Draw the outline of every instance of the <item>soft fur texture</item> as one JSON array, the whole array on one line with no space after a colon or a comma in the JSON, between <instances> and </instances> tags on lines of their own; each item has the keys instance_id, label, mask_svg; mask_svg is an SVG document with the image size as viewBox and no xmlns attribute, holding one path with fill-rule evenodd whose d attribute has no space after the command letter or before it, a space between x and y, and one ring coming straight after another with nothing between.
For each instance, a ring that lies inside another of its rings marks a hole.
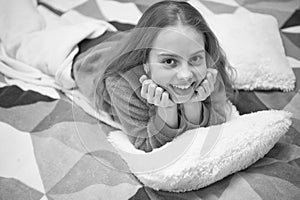
<instances>
[{"instance_id":1,"label":"soft fur texture","mask_svg":"<svg viewBox=\"0 0 300 200\"><path fill-rule=\"evenodd\" d=\"M221 125L191 130L179 136L169 143L160 148L148 153L135 149L123 132L117 131L110 133L108 139L118 151L121 156L127 163L130 169L144 184L157 190L163 190L177 192L181 192L193 190L201 188L220 180L229 175L238 171L246 168L264 156L287 131L291 123L291 114L285 111L279 111L272 110L268 111L261 111L237 117L234 112L233 119Z\"/></svg>"},{"instance_id":2,"label":"soft fur texture","mask_svg":"<svg viewBox=\"0 0 300 200\"><path fill-rule=\"evenodd\" d=\"M236 73L235 87L239 89L251 90L256 89L261 89L265 90L272 89L279 89L285 91L290 91L294 89L295 85L295 77L286 57L284 49L278 28L278 24L276 20L273 16L256 13L251 12L244 8L239 8L232 14L208 15L204 16L219 40L221 45L225 52L231 65L236 69L237 75Z\"/></svg>"}]
</instances>

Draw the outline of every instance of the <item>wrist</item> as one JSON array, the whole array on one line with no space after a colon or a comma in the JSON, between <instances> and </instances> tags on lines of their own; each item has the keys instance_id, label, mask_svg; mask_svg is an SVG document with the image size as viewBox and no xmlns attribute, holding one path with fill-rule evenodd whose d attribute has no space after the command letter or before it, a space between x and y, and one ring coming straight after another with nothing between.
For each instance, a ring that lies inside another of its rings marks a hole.
<instances>
[{"instance_id":1,"label":"wrist","mask_svg":"<svg viewBox=\"0 0 300 200\"><path fill-rule=\"evenodd\" d=\"M157 114L162 120L166 122L167 125L173 128L177 128L178 126L178 120L177 105L169 107L157 107Z\"/></svg>"},{"instance_id":2,"label":"wrist","mask_svg":"<svg viewBox=\"0 0 300 200\"><path fill-rule=\"evenodd\" d=\"M191 123L194 124L199 124L201 122L202 104L201 102L192 102L194 103L189 103L183 104L183 114L186 120Z\"/></svg>"},{"instance_id":3,"label":"wrist","mask_svg":"<svg viewBox=\"0 0 300 200\"><path fill-rule=\"evenodd\" d=\"M171 116L175 114L177 114L177 105L170 107L157 107L157 112L160 116L163 120L164 119Z\"/></svg>"}]
</instances>

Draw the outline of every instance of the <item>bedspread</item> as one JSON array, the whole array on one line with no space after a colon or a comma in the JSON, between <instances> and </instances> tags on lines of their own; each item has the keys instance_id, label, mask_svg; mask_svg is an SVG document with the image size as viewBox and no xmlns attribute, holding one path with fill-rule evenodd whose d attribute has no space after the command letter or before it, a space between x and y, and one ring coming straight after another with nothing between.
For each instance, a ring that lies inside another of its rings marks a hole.
<instances>
[{"instance_id":1,"label":"bedspread","mask_svg":"<svg viewBox=\"0 0 300 200\"><path fill-rule=\"evenodd\" d=\"M15 199L32 200L107 199L147 199L151 200L166 199L294 199L300 199L300 65L296 60L291 59L293 70L297 78L296 89L290 92L272 91L239 91L235 103L241 114L270 109L283 109L293 113L293 123L289 130L266 156L245 170L233 174L207 187L194 191L183 193L174 193L162 191L156 191L141 184L134 174L130 173L126 164L106 139L106 134L116 129L99 121L89 115L68 98L62 92L43 89L37 87L28 89L26 83L21 87L17 81L9 80L0 73L0 199L10 200ZM206 7L216 13L223 12L231 13L237 6L243 6L251 10L275 15L279 21L280 29L298 25L300 13L294 6L300 6L299 1L289 1L285 3L257 1L253 3L237 0L224 4L216 1L202 1ZM300 60L300 48L299 32L291 34L282 34L287 55ZM89 1L74 8L83 13L87 13L97 18L103 17L103 13L95 6L101 1ZM142 12L150 3L146 1L124 1L120 2L134 2ZM272 3L279 3L282 8L274 7Z\"/></svg>"}]
</instances>

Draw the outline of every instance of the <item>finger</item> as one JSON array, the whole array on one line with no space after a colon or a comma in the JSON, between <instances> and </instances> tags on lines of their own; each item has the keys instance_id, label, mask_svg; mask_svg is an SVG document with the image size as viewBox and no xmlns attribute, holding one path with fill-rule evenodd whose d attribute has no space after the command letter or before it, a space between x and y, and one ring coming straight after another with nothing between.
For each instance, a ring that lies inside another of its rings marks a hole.
<instances>
[{"instance_id":1,"label":"finger","mask_svg":"<svg viewBox=\"0 0 300 200\"><path fill-rule=\"evenodd\" d=\"M205 91L203 87L204 86L200 86L197 91L197 93L194 99L193 98L194 103L196 101L201 101L205 100Z\"/></svg>"},{"instance_id":2,"label":"finger","mask_svg":"<svg viewBox=\"0 0 300 200\"><path fill-rule=\"evenodd\" d=\"M218 70L213 68L208 68L208 74L211 74L213 78L213 82L217 81L216 80L217 74L218 74Z\"/></svg>"},{"instance_id":3,"label":"finger","mask_svg":"<svg viewBox=\"0 0 300 200\"><path fill-rule=\"evenodd\" d=\"M159 105L161 102L163 90L161 87L156 87L155 94L154 100L155 98L154 103L155 105Z\"/></svg>"},{"instance_id":4,"label":"finger","mask_svg":"<svg viewBox=\"0 0 300 200\"><path fill-rule=\"evenodd\" d=\"M161 105L165 107L168 105L169 97L169 93L167 92L163 92L163 93L161 97Z\"/></svg>"},{"instance_id":5,"label":"finger","mask_svg":"<svg viewBox=\"0 0 300 200\"><path fill-rule=\"evenodd\" d=\"M207 79L208 85L210 92L211 93L214 89L214 85L215 83L213 75L210 73L208 74L207 75Z\"/></svg>"},{"instance_id":6,"label":"finger","mask_svg":"<svg viewBox=\"0 0 300 200\"><path fill-rule=\"evenodd\" d=\"M172 106L174 103L171 101L170 96L168 92L163 92L161 99L161 105L164 107Z\"/></svg>"},{"instance_id":7,"label":"finger","mask_svg":"<svg viewBox=\"0 0 300 200\"><path fill-rule=\"evenodd\" d=\"M142 84L141 95L142 97L147 99L148 89L149 85L152 81L149 79L147 80L145 80Z\"/></svg>"},{"instance_id":8,"label":"finger","mask_svg":"<svg viewBox=\"0 0 300 200\"><path fill-rule=\"evenodd\" d=\"M207 79L203 81L202 86L202 87L204 91L204 96L202 97L207 96L205 98L210 95L211 91L210 90L210 84L208 80Z\"/></svg>"},{"instance_id":9,"label":"finger","mask_svg":"<svg viewBox=\"0 0 300 200\"><path fill-rule=\"evenodd\" d=\"M156 84L152 82L152 84L151 82L148 88L148 97L147 98L150 103L154 103L155 90L157 86Z\"/></svg>"},{"instance_id":10,"label":"finger","mask_svg":"<svg viewBox=\"0 0 300 200\"><path fill-rule=\"evenodd\" d=\"M163 92L166 94L164 95L163 93L162 98L164 98L165 104L164 102L165 107L168 107L176 105L176 103L174 103L174 102L171 98L169 93L167 92Z\"/></svg>"},{"instance_id":11,"label":"finger","mask_svg":"<svg viewBox=\"0 0 300 200\"><path fill-rule=\"evenodd\" d=\"M140 82L141 83L142 83L146 80L148 79L146 75L142 75L139 80Z\"/></svg>"}]
</instances>

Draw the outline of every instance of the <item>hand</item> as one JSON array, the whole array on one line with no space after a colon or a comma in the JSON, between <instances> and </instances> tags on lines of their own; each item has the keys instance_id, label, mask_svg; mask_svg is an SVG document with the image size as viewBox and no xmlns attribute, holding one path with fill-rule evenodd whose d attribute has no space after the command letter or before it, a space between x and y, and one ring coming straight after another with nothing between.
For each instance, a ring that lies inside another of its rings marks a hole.
<instances>
[{"instance_id":1,"label":"hand","mask_svg":"<svg viewBox=\"0 0 300 200\"><path fill-rule=\"evenodd\" d=\"M146 75L142 75L139 80L142 83L141 96L146 99L148 103L153 104L159 107L171 107L176 105L169 97L169 93L165 91L151 80L152 79L148 79Z\"/></svg>"},{"instance_id":2,"label":"hand","mask_svg":"<svg viewBox=\"0 0 300 200\"><path fill-rule=\"evenodd\" d=\"M198 87L196 90L195 94L193 95L189 101L189 103L200 102L198 101L203 101L208 97L209 97L214 90L214 84L215 84L218 71L216 69L208 68L207 70L207 74L205 78L202 82Z\"/></svg>"}]
</instances>

